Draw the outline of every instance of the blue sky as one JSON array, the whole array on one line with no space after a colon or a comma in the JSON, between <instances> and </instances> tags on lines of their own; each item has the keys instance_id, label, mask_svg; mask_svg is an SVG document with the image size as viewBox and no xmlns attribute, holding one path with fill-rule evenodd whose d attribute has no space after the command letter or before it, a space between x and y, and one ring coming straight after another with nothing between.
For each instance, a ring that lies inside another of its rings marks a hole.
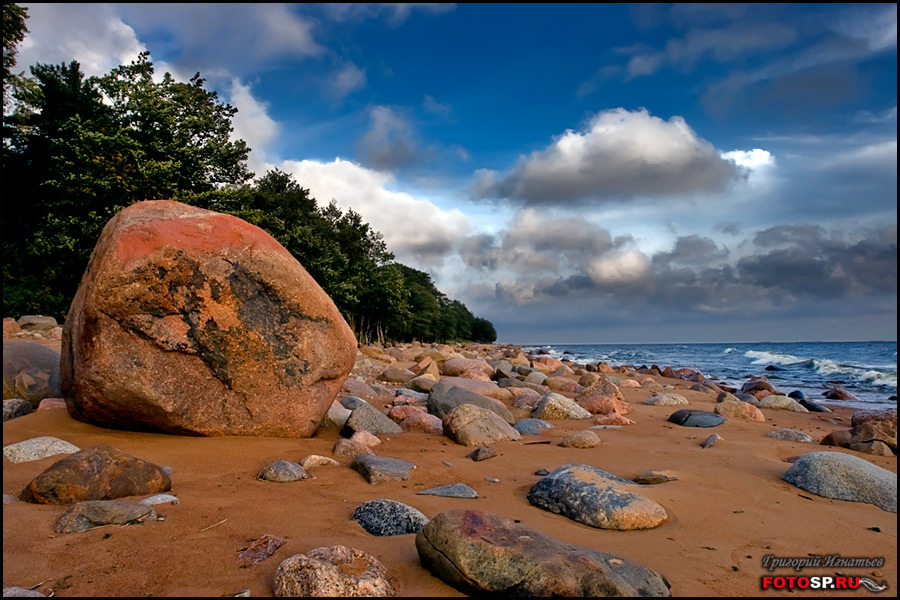
<instances>
[{"instance_id":1,"label":"blue sky","mask_svg":"<svg viewBox=\"0 0 900 600\"><path fill-rule=\"evenodd\" d=\"M186 80L199 71L222 100L238 108L234 134L252 147L250 166L258 175L275 166L290 173L320 201L354 209L382 234L399 261L432 274L438 288L496 324L499 341L514 343L614 343L897 339L897 4L706 4L528 5L440 4L27 4L29 36L20 47L17 71L36 63L79 61L87 75L102 74L148 50L158 72Z\"/></svg>"}]
</instances>

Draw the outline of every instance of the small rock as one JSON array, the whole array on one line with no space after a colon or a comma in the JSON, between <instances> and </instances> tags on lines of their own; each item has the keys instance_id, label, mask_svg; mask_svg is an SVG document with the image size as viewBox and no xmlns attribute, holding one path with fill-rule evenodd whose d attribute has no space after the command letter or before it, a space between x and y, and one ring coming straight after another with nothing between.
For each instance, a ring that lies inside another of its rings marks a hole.
<instances>
[{"instance_id":1,"label":"small rock","mask_svg":"<svg viewBox=\"0 0 900 600\"><path fill-rule=\"evenodd\" d=\"M377 536L388 536L401 535L417 532L429 522L428 518L418 510L405 504L389 499L380 498L364 502L355 509L351 519L358 522L368 533Z\"/></svg>"},{"instance_id":2,"label":"small rock","mask_svg":"<svg viewBox=\"0 0 900 600\"><path fill-rule=\"evenodd\" d=\"M69 533L86 531L98 526L112 524L122 525L156 520L158 518L154 509L142 504L116 500L96 500L79 502L73 505L58 518L55 527L56 533Z\"/></svg>"},{"instance_id":3,"label":"small rock","mask_svg":"<svg viewBox=\"0 0 900 600\"><path fill-rule=\"evenodd\" d=\"M601 443L600 439L594 432L587 430L575 432L564 438L559 444L560 447L586 449L595 447Z\"/></svg>"},{"instance_id":4,"label":"small rock","mask_svg":"<svg viewBox=\"0 0 900 600\"><path fill-rule=\"evenodd\" d=\"M713 446L720 441L725 440L719 434L713 434L708 437L701 443L701 447L705 449L706 448Z\"/></svg>"},{"instance_id":5,"label":"small rock","mask_svg":"<svg viewBox=\"0 0 900 600\"><path fill-rule=\"evenodd\" d=\"M305 554L297 554L283 561L276 570L274 585L274 596L279 597L341 597L396 596L397 590L390 580L387 570L377 559L362 551L344 546L317 548Z\"/></svg>"},{"instance_id":6,"label":"small rock","mask_svg":"<svg viewBox=\"0 0 900 600\"><path fill-rule=\"evenodd\" d=\"M498 456L492 448L483 446L478 448L467 456L473 460L473 461L477 462Z\"/></svg>"},{"instance_id":7,"label":"small rock","mask_svg":"<svg viewBox=\"0 0 900 600\"><path fill-rule=\"evenodd\" d=\"M389 481L408 480L410 471L417 467L413 464L402 460L385 457L381 457L373 455L362 454L355 457L350 466L364 477L368 483L373 484Z\"/></svg>"},{"instance_id":8,"label":"small rock","mask_svg":"<svg viewBox=\"0 0 900 600\"><path fill-rule=\"evenodd\" d=\"M151 506L150 505L166 504L177 505L180 501L177 497L169 494L157 494L139 501L139 504Z\"/></svg>"},{"instance_id":9,"label":"small rock","mask_svg":"<svg viewBox=\"0 0 900 600\"><path fill-rule=\"evenodd\" d=\"M272 482L283 483L299 481L307 478L308 476L305 470L298 464L291 461L280 460L270 463L257 474L257 478Z\"/></svg>"},{"instance_id":10,"label":"small rock","mask_svg":"<svg viewBox=\"0 0 900 600\"><path fill-rule=\"evenodd\" d=\"M476 491L467 485L462 483L456 483L456 484L441 486L421 491L416 494L421 495L430 495L446 497L473 499L479 497Z\"/></svg>"},{"instance_id":11,"label":"small rock","mask_svg":"<svg viewBox=\"0 0 900 600\"><path fill-rule=\"evenodd\" d=\"M779 430L768 432L765 436L787 441L805 443L816 443L814 438L805 433L791 429L779 429Z\"/></svg>"},{"instance_id":12,"label":"small rock","mask_svg":"<svg viewBox=\"0 0 900 600\"><path fill-rule=\"evenodd\" d=\"M52 456L62 454L73 454L80 450L77 446L55 437L49 436L41 436L3 447L3 457L11 463L19 463L40 460Z\"/></svg>"},{"instance_id":13,"label":"small rock","mask_svg":"<svg viewBox=\"0 0 900 600\"><path fill-rule=\"evenodd\" d=\"M328 457L317 455L308 455L301 460L299 464L303 469L308 470L312 467L327 466L339 466L340 463L333 459Z\"/></svg>"},{"instance_id":14,"label":"small rock","mask_svg":"<svg viewBox=\"0 0 900 600\"><path fill-rule=\"evenodd\" d=\"M287 540L284 538L270 534L264 534L262 537L252 542L250 546L241 552L238 556L238 560L241 568L246 568L262 562L272 556Z\"/></svg>"}]
</instances>

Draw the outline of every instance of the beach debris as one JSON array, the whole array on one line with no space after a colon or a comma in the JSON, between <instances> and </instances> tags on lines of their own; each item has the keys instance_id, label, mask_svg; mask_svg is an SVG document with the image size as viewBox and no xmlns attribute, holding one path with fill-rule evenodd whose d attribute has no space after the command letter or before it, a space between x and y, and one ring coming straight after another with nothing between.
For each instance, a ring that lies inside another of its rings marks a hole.
<instances>
[{"instance_id":1,"label":"beach debris","mask_svg":"<svg viewBox=\"0 0 900 600\"><path fill-rule=\"evenodd\" d=\"M765 422L766 418L763 412L758 408L752 404L736 400L727 400L717 403L713 410L717 414L727 418L731 418L755 422Z\"/></svg>"},{"instance_id":2,"label":"beach debris","mask_svg":"<svg viewBox=\"0 0 900 600\"><path fill-rule=\"evenodd\" d=\"M595 447L601 443L601 439L594 432L587 430L583 430L572 433L559 442L559 446L567 448L571 448L586 449Z\"/></svg>"},{"instance_id":3,"label":"beach debris","mask_svg":"<svg viewBox=\"0 0 900 600\"><path fill-rule=\"evenodd\" d=\"M296 462L284 460L277 460L268 464L258 473L257 478L262 480L279 483L286 483L298 481L308 478L308 475L303 467Z\"/></svg>"},{"instance_id":4,"label":"beach debris","mask_svg":"<svg viewBox=\"0 0 900 600\"><path fill-rule=\"evenodd\" d=\"M283 545L288 541L284 538L267 533L255 540L237 556L241 568L246 568L262 562L270 557Z\"/></svg>"},{"instance_id":5,"label":"beach debris","mask_svg":"<svg viewBox=\"0 0 900 600\"><path fill-rule=\"evenodd\" d=\"M542 597L559 596L669 596L669 585L660 575L643 566L607 553L564 543L499 515L476 510L450 510L438 514L416 535L416 548L422 565L438 578L465 594L476 596L487 594Z\"/></svg>"},{"instance_id":6,"label":"beach debris","mask_svg":"<svg viewBox=\"0 0 900 600\"><path fill-rule=\"evenodd\" d=\"M524 418L515 422L513 428L521 434L530 436L539 435L546 429L552 428L555 426L545 420L534 418Z\"/></svg>"},{"instance_id":7,"label":"beach debris","mask_svg":"<svg viewBox=\"0 0 900 600\"><path fill-rule=\"evenodd\" d=\"M3 458L12 463L18 463L34 461L61 454L72 454L81 450L77 446L58 438L51 436L41 436L5 446L3 450Z\"/></svg>"},{"instance_id":8,"label":"beach debris","mask_svg":"<svg viewBox=\"0 0 900 600\"><path fill-rule=\"evenodd\" d=\"M480 497L476 491L469 486L463 483L456 483L449 485L441 486L417 492L417 495L430 495L446 497L472 499Z\"/></svg>"},{"instance_id":9,"label":"beach debris","mask_svg":"<svg viewBox=\"0 0 900 600\"><path fill-rule=\"evenodd\" d=\"M90 500L76 503L67 509L57 520L54 530L58 533L65 533L82 532L99 526L110 525L124 525L135 524L158 519L155 509L143 504L117 500Z\"/></svg>"},{"instance_id":10,"label":"beach debris","mask_svg":"<svg viewBox=\"0 0 900 600\"><path fill-rule=\"evenodd\" d=\"M666 522L669 517L664 508L655 502L638 494L639 486L633 482L588 465L571 464L559 467L537 482L530 490L527 497L531 504L581 523L602 529L626 530L654 528Z\"/></svg>"},{"instance_id":11,"label":"beach debris","mask_svg":"<svg viewBox=\"0 0 900 600\"><path fill-rule=\"evenodd\" d=\"M766 433L766 437L774 438L787 441L803 443L816 443L816 440L809 435L803 432L793 429L785 428Z\"/></svg>"},{"instance_id":12,"label":"beach debris","mask_svg":"<svg viewBox=\"0 0 900 600\"><path fill-rule=\"evenodd\" d=\"M685 427L700 427L704 428L715 427L725 422L725 418L715 413L694 409L682 409L673 413L668 417L667 421Z\"/></svg>"},{"instance_id":13,"label":"beach debris","mask_svg":"<svg viewBox=\"0 0 900 600\"><path fill-rule=\"evenodd\" d=\"M689 404L688 400L682 395L675 393L661 393L653 396L643 402L643 404L664 406L685 405Z\"/></svg>"},{"instance_id":14,"label":"beach debris","mask_svg":"<svg viewBox=\"0 0 900 600\"><path fill-rule=\"evenodd\" d=\"M3 400L17 398L28 401L36 409L41 399L49 397L61 397L60 353L36 341L20 340L3 341Z\"/></svg>"},{"instance_id":15,"label":"beach debris","mask_svg":"<svg viewBox=\"0 0 900 600\"><path fill-rule=\"evenodd\" d=\"M367 454L360 454L355 457L350 466L364 477L368 483L375 484L387 481L408 480L410 471L416 468L414 464L398 459Z\"/></svg>"},{"instance_id":16,"label":"beach debris","mask_svg":"<svg viewBox=\"0 0 900 600\"><path fill-rule=\"evenodd\" d=\"M287 250L266 232L236 217L165 199L135 203L119 211L103 229L64 325L61 378L70 413L78 420L105 427L161 431L175 434L309 437L315 432L353 366L357 347L356 338L332 300Z\"/></svg>"},{"instance_id":17,"label":"beach debris","mask_svg":"<svg viewBox=\"0 0 900 600\"><path fill-rule=\"evenodd\" d=\"M492 458L497 456L497 453L492 448L485 446L481 446L467 456L473 460L473 461L478 462Z\"/></svg>"},{"instance_id":18,"label":"beach debris","mask_svg":"<svg viewBox=\"0 0 900 600\"><path fill-rule=\"evenodd\" d=\"M542 397L532 412L532 417L550 421L557 420L578 420L590 418L593 415L574 401L560 394L554 392L550 392Z\"/></svg>"},{"instance_id":19,"label":"beach debris","mask_svg":"<svg viewBox=\"0 0 900 600\"><path fill-rule=\"evenodd\" d=\"M364 502L356 507L350 519L358 522L363 529L374 536L392 536L418 532L428 522L428 518L418 510L411 506L389 499L379 498Z\"/></svg>"},{"instance_id":20,"label":"beach debris","mask_svg":"<svg viewBox=\"0 0 900 600\"><path fill-rule=\"evenodd\" d=\"M25 399L18 398L3 399L3 423L11 419L30 414L34 409L33 405Z\"/></svg>"},{"instance_id":21,"label":"beach debris","mask_svg":"<svg viewBox=\"0 0 900 600\"><path fill-rule=\"evenodd\" d=\"M108 500L122 497L166 492L171 489L171 479L159 466L127 454L111 446L97 445L75 452L56 462L30 482L20 496L23 501L41 504L70 504L87 500Z\"/></svg>"},{"instance_id":22,"label":"beach debris","mask_svg":"<svg viewBox=\"0 0 900 600\"><path fill-rule=\"evenodd\" d=\"M521 439L521 434L496 413L492 411L473 404L461 404L448 413L443 420L443 430L446 436L459 444L467 446L482 446L505 440L517 440Z\"/></svg>"},{"instance_id":23,"label":"beach debris","mask_svg":"<svg viewBox=\"0 0 900 600\"><path fill-rule=\"evenodd\" d=\"M297 554L283 561L276 570L274 581L274 596L279 597L339 597L394 596L398 593L386 568L374 557L358 549L338 545L336 546L316 548L304 554Z\"/></svg>"},{"instance_id":24,"label":"beach debris","mask_svg":"<svg viewBox=\"0 0 900 600\"><path fill-rule=\"evenodd\" d=\"M861 458L839 452L814 452L800 457L782 476L783 480L811 493L828 498L873 504L886 511L897 513L897 474L871 463Z\"/></svg>"}]
</instances>

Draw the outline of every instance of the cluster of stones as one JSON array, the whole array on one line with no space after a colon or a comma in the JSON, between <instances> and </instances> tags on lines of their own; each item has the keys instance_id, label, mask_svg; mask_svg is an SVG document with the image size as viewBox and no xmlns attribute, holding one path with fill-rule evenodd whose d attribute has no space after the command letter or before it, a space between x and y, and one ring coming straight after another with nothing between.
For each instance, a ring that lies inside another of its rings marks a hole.
<instances>
[{"instance_id":1,"label":"cluster of stones","mask_svg":"<svg viewBox=\"0 0 900 600\"><path fill-rule=\"evenodd\" d=\"M765 422L761 408L807 411L816 405L781 395L763 378L751 379L739 392L717 385L692 369L580 365L509 346L364 346L357 350L355 339L333 304L293 257L262 231L232 217L164 201L142 203L121 211L104 229L62 332L62 354L48 355L23 340L4 341L4 399L9 391L33 409L44 399L64 396L67 409L77 419L108 427L148 429L179 434L308 437L321 426L338 428L343 436L332 447L332 457L309 455L297 462L280 457L254 473L261 480L285 485L307 480L312 469L348 466L371 485L409 480L417 465L376 452L384 437L411 434L441 436L473 449L471 460L482 461L497 454L491 447L541 435L560 421L581 421L601 428L633 425L622 387L639 387L655 393L646 403L665 408L689 404L685 397L653 377L692 381L694 390L718 395L714 412L678 408L668 421L684 427L718 427L728 418ZM522 595L670 595L667 582L651 570L622 558L556 541L499 516L476 510L449 510L430 519L415 508L383 497L358 505L351 518L372 536L414 534L421 563L439 578L464 592ZM3 448L6 461L19 462L67 454L28 484L18 498L25 502L69 506L56 522L57 533L79 532L103 524L134 524L158 520L155 505L176 503L169 470L102 445L81 450L56 438L37 438ZM527 494L535 507L599 529L638 530L663 526L671 516L647 487L674 478L653 472L632 481L578 462L545 473ZM274 581L275 595L396 595L396 586L384 566L370 555L354 548L334 545L295 555L280 563ZM873 466L812 456L797 461L784 476L785 481L826 497L868 502L896 512L896 482ZM893 447L885 419L859 417L846 444L882 444L896 451L896 416L893 412ZM241 567L268 559L285 543L283 538L267 533L240 554ZM462 482L424 490L420 494L477 500L478 492ZM602 441L586 428L562 439L560 446L590 450ZM715 434L701 444L708 448L723 438ZM139 503L119 499L150 494Z\"/></svg>"}]
</instances>

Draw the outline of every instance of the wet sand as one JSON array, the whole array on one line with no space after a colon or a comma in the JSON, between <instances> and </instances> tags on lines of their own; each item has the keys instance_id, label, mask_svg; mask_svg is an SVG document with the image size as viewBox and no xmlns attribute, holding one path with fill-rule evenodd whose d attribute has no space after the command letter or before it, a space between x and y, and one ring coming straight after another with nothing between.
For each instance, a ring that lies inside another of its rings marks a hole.
<instances>
[{"instance_id":1,"label":"wet sand","mask_svg":"<svg viewBox=\"0 0 900 600\"><path fill-rule=\"evenodd\" d=\"M595 430L603 442L592 449L559 448L558 443L567 434L590 427L594 420L558 421L541 435L493 444L499 456L476 463L466 456L474 449L456 444L445 436L417 433L384 436L375 453L415 463L409 481L369 484L340 457L340 467L314 467L308 480L286 484L261 481L255 476L265 464L278 459L297 461L310 454L329 455L340 434L336 427L323 427L309 439L242 437L201 438L109 430L73 420L63 408L43 410L3 424L3 446L39 436L56 436L82 448L105 443L137 457L173 468L171 492L181 503L154 507L165 520L129 526L111 526L73 534L55 534L52 526L65 508L16 502L3 506L3 583L59 596L222 596L249 590L252 596L272 596L274 572L283 559L319 547L341 544L369 552L387 566L401 597L462 596L420 565L412 535L373 537L350 518L355 508L364 501L384 497L413 506L430 518L450 508L476 508L504 515L561 541L618 555L653 569L670 581L672 596L727 596L844 595L848 593L760 590L763 575L796 575L792 570L765 571L763 556L798 557L839 554L844 557L884 557L884 568L806 568L801 574L866 576L897 590L897 515L868 504L826 499L809 493L780 480L792 457L816 451L846 452L896 472L896 457L873 456L835 447L790 442L764 437L767 432L782 428L798 429L819 440L832 430L849 429L852 409L836 407L832 414L802 413L765 409L766 423L730 420L715 429L687 428L667 423L667 417L678 408L714 409L715 395L689 390L693 382L655 377L659 383L674 385L691 403L688 407L642 405L653 393L645 388L622 388L635 424L612 430ZM525 496L539 478L535 471L573 463L588 464L628 479L649 470L664 471L678 480L645 487L641 493L662 505L672 517L664 525L645 531L609 531L592 528L530 505ZM29 481L61 457L19 464L3 463L3 493L17 496ZM272 557L252 567L242 569L236 556L264 533L288 539ZM460 482L477 490L478 499L458 499L416 494L423 489ZM714 432L725 438L711 448L701 448L700 443ZM849 595L873 595L863 588Z\"/></svg>"}]
</instances>

